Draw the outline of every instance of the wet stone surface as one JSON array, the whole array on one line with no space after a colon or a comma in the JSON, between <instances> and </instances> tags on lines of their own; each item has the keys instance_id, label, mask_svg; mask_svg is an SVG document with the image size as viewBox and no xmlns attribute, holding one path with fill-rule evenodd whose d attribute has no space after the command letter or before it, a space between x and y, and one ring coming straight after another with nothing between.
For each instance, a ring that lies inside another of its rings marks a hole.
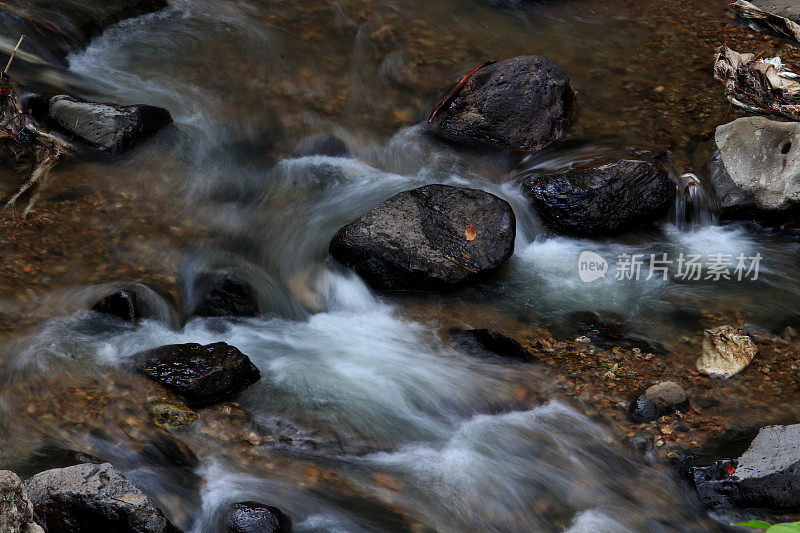
<instances>
[{"instance_id":1,"label":"wet stone surface","mask_svg":"<svg viewBox=\"0 0 800 533\"><path fill-rule=\"evenodd\" d=\"M41 472L27 481L26 486L37 516L42 518L46 531L74 531L89 530L122 531L134 533L178 533L178 529L169 522L151 500L132 483L126 479L109 463L99 465L87 464Z\"/></svg>"},{"instance_id":2,"label":"wet stone surface","mask_svg":"<svg viewBox=\"0 0 800 533\"><path fill-rule=\"evenodd\" d=\"M667 214L674 202L676 186L668 174L651 163L643 161L621 160L614 163L580 171L526 178L521 184L547 226L556 233L580 236L595 236L612 235L635 229L643 225L656 223Z\"/></svg>"},{"instance_id":3,"label":"wet stone surface","mask_svg":"<svg viewBox=\"0 0 800 533\"><path fill-rule=\"evenodd\" d=\"M259 380L260 373L247 356L234 347L224 343L217 343L204 346L194 343L169 345L136 354L131 358L131 365L139 372L150 377L175 392L184 396L190 406L204 406L228 399Z\"/></svg>"},{"instance_id":4,"label":"wet stone surface","mask_svg":"<svg viewBox=\"0 0 800 533\"><path fill-rule=\"evenodd\" d=\"M538 151L561 138L573 119L576 95L570 85L567 74L547 59L539 56L521 56L483 66L471 74L467 74L433 113L429 121L430 127L438 134L448 139L461 142L490 144L513 150Z\"/></svg>"},{"instance_id":5,"label":"wet stone surface","mask_svg":"<svg viewBox=\"0 0 800 533\"><path fill-rule=\"evenodd\" d=\"M514 249L515 227L515 215L509 204L496 196L479 190L438 185L431 185L398 194L340 230L331 241L330 252L334 258L357 272L377 288L388 289L436 290L451 289L476 280L497 268L512 255Z\"/></svg>"},{"instance_id":6,"label":"wet stone surface","mask_svg":"<svg viewBox=\"0 0 800 533\"><path fill-rule=\"evenodd\" d=\"M288 533L291 529L291 520L277 508L256 502L243 502L232 505L228 512L228 516L225 526L225 533Z\"/></svg>"}]
</instances>

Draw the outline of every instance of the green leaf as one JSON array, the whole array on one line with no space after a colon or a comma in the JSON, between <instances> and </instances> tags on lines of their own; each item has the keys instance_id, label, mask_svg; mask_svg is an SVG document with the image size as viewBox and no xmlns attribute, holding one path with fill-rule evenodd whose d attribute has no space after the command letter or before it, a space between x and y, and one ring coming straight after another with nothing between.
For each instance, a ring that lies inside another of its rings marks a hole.
<instances>
[{"instance_id":1,"label":"green leaf","mask_svg":"<svg viewBox=\"0 0 800 533\"><path fill-rule=\"evenodd\" d=\"M749 520L751 521L732 524L733 526L746 527L751 527L763 529L768 530L773 526L765 522L757 520Z\"/></svg>"},{"instance_id":2,"label":"green leaf","mask_svg":"<svg viewBox=\"0 0 800 533\"><path fill-rule=\"evenodd\" d=\"M771 527L768 531L768 533L800 533L800 522L789 523L777 524Z\"/></svg>"}]
</instances>

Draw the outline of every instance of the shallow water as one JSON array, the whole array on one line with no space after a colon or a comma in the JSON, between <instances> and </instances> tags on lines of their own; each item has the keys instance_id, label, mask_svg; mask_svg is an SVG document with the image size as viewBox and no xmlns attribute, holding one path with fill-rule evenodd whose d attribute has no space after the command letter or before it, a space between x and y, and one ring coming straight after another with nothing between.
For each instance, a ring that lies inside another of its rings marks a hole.
<instances>
[{"instance_id":1,"label":"shallow water","mask_svg":"<svg viewBox=\"0 0 800 533\"><path fill-rule=\"evenodd\" d=\"M153 293L156 319L129 328L81 310L50 321L3 347L9 383L36 383L41 399L59 395L48 379L61 375L77 383L121 367L133 352L169 343L225 341L238 347L259 367L264 379L241 395L241 407L265 427L279 421L312 435L332 435L337 447L298 452L304 461L329 467L380 504L326 487L315 489L289 473L277 473L241 452L200 445L194 482L124 451L136 439L118 427L103 428L118 440L57 430L60 414L32 423L14 415L19 399L0 396L0 418L9 430L0 439L9 460L19 461L40 445L39 434L114 462L161 503L173 519L190 532L217 531L225 503L257 499L280 507L292 516L298 531L414 530L465 531L716 531L675 474L637 459L611 430L561 400L547 398L549 375L542 369L475 359L453 347L437 326L440 320L409 308L406 295L377 294L327 259L327 245L338 228L395 193L432 182L480 188L509 200L518 218L516 253L487 284L436 298L442 308L467 307L471 327L491 327L496 310L521 324L542 326L570 339L578 335L569 322L575 312L594 311L622 323L627 337L671 358L687 358L680 341L701 337L705 317L775 332L797 321L798 240L751 224L716 224L703 209L688 221L684 203L657 227L617 239L587 240L548 236L516 183L530 169L558 169L648 143L671 149L680 171L691 171L688 138L720 122L722 99L699 116L669 115L656 100L645 102L655 87L680 83L712 87L691 65L699 60L678 44L687 29L661 26L646 10L618 2L552 2L506 11L473 0L421 1L256 2L172 0L170 9L118 24L69 57L67 72L89 95L123 103L147 103L168 108L177 123L121 161L77 167L99 178L126 177L118 187L168 197L164 218L176 211L209 236L184 251L178 275L186 301L193 276L210 268L234 268L257 287L267 317L235 321L194 319L183 326L160 295ZM540 52L568 71L579 94L579 116L570 143L524 162L504 155L460 151L429 136L421 123L434 102L459 75L484 59ZM763 256L757 281L676 281L674 265L667 279L616 280L613 268L621 254L724 255L732 271L738 256ZM326 132L343 139L352 156L303 155L304 142ZM83 307L108 286L69 286L50 297L65 309ZM578 277L578 257L588 250L606 259L612 268L605 277L587 284ZM653 69L646 54L654 39L663 41L664 69ZM722 2L709 1L694 9L723 24ZM542 393L536 402L518 400L513 391L522 382Z\"/></svg>"}]
</instances>

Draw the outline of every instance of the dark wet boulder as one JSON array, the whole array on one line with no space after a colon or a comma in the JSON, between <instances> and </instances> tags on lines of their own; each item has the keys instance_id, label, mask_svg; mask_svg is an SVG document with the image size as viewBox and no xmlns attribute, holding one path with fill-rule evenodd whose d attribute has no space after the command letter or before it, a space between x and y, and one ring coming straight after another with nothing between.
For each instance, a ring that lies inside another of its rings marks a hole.
<instances>
[{"instance_id":1,"label":"dark wet boulder","mask_svg":"<svg viewBox=\"0 0 800 533\"><path fill-rule=\"evenodd\" d=\"M701 501L708 507L718 512L728 510L758 508L777 512L794 511L800 508L800 424L784 426L767 426L762 428L745 452L738 458L726 458L706 467L694 467L690 469Z\"/></svg>"},{"instance_id":2,"label":"dark wet boulder","mask_svg":"<svg viewBox=\"0 0 800 533\"><path fill-rule=\"evenodd\" d=\"M99 286L91 290L88 306L94 312L113 317L128 322L136 322L147 319L159 320L174 325L176 321L174 301L170 295L156 287L152 287L138 283L121 283L111 285Z\"/></svg>"},{"instance_id":3,"label":"dark wet boulder","mask_svg":"<svg viewBox=\"0 0 800 533\"><path fill-rule=\"evenodd\" d=\"M628 406L628 412L631 419L635 422L648 422L670 414L678 410L689 408L688 396L684 389L676 383L671 381L665 381L650 386L635 397Z\"/></svg>"},{"instance_id":4,"label":"dark wet boulder","mask_svg":"<svg viewBox=\"0 0 800 533\"><path fill-rule=\"evenodd\" d=\"M668 213L675 200L676 186L668 174L648 161L623 159L615 162L583 170L547 175L538 175L525 178L522 183L523 189L530 198L547 227L556 233L579 236L613 235L658 221Z\"/></svg>"},{"instance_id":5,"label":"dark wet boulder","mask_svg":"<svg viewBox=\"0 0 800 533\"><path fill-rule=\"evenodd\" d=\"M94 147L114 153L124 151L143 138L154 133L172 122L171 114L165 109L147 105L122 106L81 101L66 95L60 95L52 97L49 104L48 119L54 127L70 137L78 139Z\"/></svg>"},{"instance_id":6,"label":"dark wet boulder","mask_svg":"<svg viewBox=\"0 0 800 533\"><path fill-rule=\"evenodd\" d=\"M42 95L35 93L25 93L20 96L20 102L25 113L31 116L36 120L43 123L47 118L49 107L49 99Z\"/></svg>"},{"instance_id":7,"label":"dark wet boulder","mask_svg":"<svg viewBox=\"0 0 800 533\"><path fill-rule=\"evenodd\" d=\"M178 533L178 529L170 523L161 511L141 490L128 480L109 463L99 464L85 464L44 471L34 476L25 484L36 514L47 532L75 533L93 531L136 533Z\"/></svg>"},{"instance_id":8,"label":"dark wet boulder","mask_svg":"<svg viewBox=\"0 0 800 533\"><path fill-rule=\"evenodd\" d=\"M225 527L225 533L289 533L292 528L290 518L277 508L251 501L233 504L228 511Z\"/></svg>"},{"instance_id":9,"label":"dark wet boulder","mask_svg":"<svg viewBox=\"0 0 800 533\"><path fill-rule=\"evenodd\" d=\"M0 530L4 533L38 533L44 531L34 520L33 507L28 497L27 492L20 478L13 472L6 470L0 470Z\"/></svg>"},{"instance_id":10,"label":"dark wet boulder","mask_svg":"<svg viewBox=\"0 0 800 533\"><path fill-rule=\"evenodd\" d=\"M482 355L491 355L509 359L525 361L532 361L537 359L515 339L507 335L491 329L477 329L465 330L458 328L454 328L449 332L452 338L460 348L470 353L476 353Z\"/></svg>"},{"instance_id":11,"label":"dark wet boulder","mask_svg":"<svg viewBox=\"0 0 800 533\"><path fill-rule=\"evenodd\" d=\"M92 311L117 317L123 320L132 322L141 317L142 315L141 307L135 292L127 290L120 290L104 297L92 307Z\"/></svg>"},{"instance_id":12,"label":"dark wet boulder","mask_svg":"<svg viewBox=\"0 0 800 533\"><path fill-rule=\"evenodd\" d=\"M512 255L514 249L515 229L515 216L509 204L496 196L479 190L439 185L430 185L395 195L347 226L340 229L331 242L330 253L337 261L353 269L374 286L383 289L442 290L454 288L475 280L497 268Z\"/></svg>"},{"instance_id":13,"label":"dark wet boulder","mask_svg":"<svg viewBox=\"0 0 800 533\"><path fill-rule=\"evenodd\" d=\"M429 119L430 128L444 138L460 142L486 144L517 150L535 151L540 150L562 136L572 121L575 103L575 94L565 73L547 59L537 56L520 56L502 61L490 63L468 73L436 108Z\"/></svg>"},{"instance_id":14,"label":"dark wet boulder","mask_svg":"<svg viewBox=\"0 0 800 533\"><path fill-rule=\"evenodd\" d=\"M207 405L223 401L232 397L260 379L260 373L250 359L236 348L223 342L219 342L205 346L195 343L167 345L135 354L132 358L132 365L135 370L151 378L184 397L190 407Z\"/></svg>"},{"instance_id":15,"label":"dark wet boulder","mask_svg":"<svg viewBox=\"0 0 800 533\"><path fill-rule=\"evenodd\" d=\"M800 123L774 121L761 117L746 117L718 127L714 137L716 152L706 168L714 197L721 216L729 218L761 218L780 222L793 219L800 213Z\"/></svg>"},{"instance_id":16,"label":"dark wet boulder","mask_svg":"<svg viewBox=\"0 0 800 533\"><path fill-rule=\"evenodd\" d=\"M193 284L193 291L197 299L197 305L190 314L194 316L209 317L254 317L260 314L258 301L255 291L249 283L240 277L232 273L205 273L197 276Z\"/></svg>"}]
</instances>

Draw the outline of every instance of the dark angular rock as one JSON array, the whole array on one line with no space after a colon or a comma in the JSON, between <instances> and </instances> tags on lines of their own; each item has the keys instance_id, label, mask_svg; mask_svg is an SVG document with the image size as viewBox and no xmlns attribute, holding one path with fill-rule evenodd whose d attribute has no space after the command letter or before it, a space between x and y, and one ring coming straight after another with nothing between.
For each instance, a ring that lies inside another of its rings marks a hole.
<instances>
[{"instance_id":1,"label":"dark angular rock","mask_svg":"<svg viewBox=\"0 0 800 533\"><path fill-rule=\"evenodd\" d=\"M685 409L689 406L687 392L679 385L671 380L655 384L646 389L629 404L628 410L630 418L635 422L646 422L658 419L662 416L670 414L680 409Z\"/></svg>"},{"instance_id":2,"label":"dark angular rock","mask_svg":"<svg viewBox=\"0 0 800 533\"><path fill-rule=\"evenodd\" d=\"M178 533L178 529L172 525L153 502L109 463L99 464L85 464L40 472L25 483L37 517L41 519L46 531L65 533L79 533L91 531L130 533Z\"/></svg>"},{"instance_id":3,"label":"dark angular rock","mask_svg":"<svg viewBox=\"0 0 800 533\"><path fill-rule=\"evenodd\" d=\"M132 322L141 317L141 312L137 296L134 292L126 290L120 290L104 297L92 307L92 311L104 314L115 316L123 320Z\"/></svg>"},{"instance_id":4,"label":"dark angular rock","mask_svg":"<svg viewBox=\"0 0 800 533\"><path fill-rule=\"evenodd\" d=\"M523 188L534 204L540 216L549 228L558 233L581 236L613 235L657 221L667 214L675 199L676 186L668 174L649 162L623 159L616 162L581 171L529 177L522 181Z\"/></svg>"},{"instance_id":5,"label":"dark angular rock","mask_svg":"<svg viewBox=\"0 0 800 533\"><path fill-rule=\"evenodd\" d=\"M28 114L38 121L41 122L45 121L48 115L49 107L49 101L45 96L35 93L25 93L20 98L20 102L22 105L24 112Z\"/></svg>"},{"instance_id":6,"label":"dark angular rock","mask_svg":"<svg viewBox=\"0 0 800 533\"><path fill-rule=\"evenodd\" d=\"M251 317L258 316L260 312L258 301L255 292L248 282L233 273L211 273L198 275L194 284L194 292L199 295L199 302L190 315L205 317Z\"/></svg>"},{"instance_id":7,"label":"dark angular rock","mask_svg":"<svg viewBox=\"0 0 800 533\"><path fill-rule=\"evenodd\" d=\"M156 287L152 287L137 283L129 283L127 284L116 284L111 288L106 288L107 293L94 293L94 298L103 295L91 305L91 310L97 313L113 316L128 322L135 322L146 319L152 319L170 323L175 323L174 301L170 295Z\"/></svg>"},{"instance_id":8,"label":"dark angular rock","mask_svg":"<svg viewBox=\"0 0 800 533\"><path fill-rule=\"evenodd\" d=\"M700 498L706 506L716 511L735 509L760 508L778 512L797 510L800 506L800 424L763 427L747 449L738 459L723 459L707 467L694 467L690 469Z\"/></svg>"},{"instance_id":9,"label":"dark angular rock","mask_svg":"<svg viewBox=\"0 0 800 533\"><path fill-rule=\"evenodd\" d=\"M281 511L275 507L251 501L233 504L230 508L225 528L225 533L289 533L292 528L290 518Z\"/></svg>"},{"instance_id":10,"label":"dark angular rock","mask_svg":"<svg viewBox=\"0 0 800 533\"><path fill-rule=\"evenodd\" d=\"M537 56L521 56L485 65L457 85L450 94L434 111L429 120L430 127L440 136L455 141L486 144L517 150L535 151L540 150L562 136L572 121L575 103L575 94L565 73L547 59Z\"/></svg>"},{"instance_id":11,"label":"dark angular rock","mask_svg":"<svg viewBox=\"0 0 800 533\"><path fill-rule=\"evenodd\" d=\"M355 221L339 230L330 244L330 253L336 260L353 269L374 286L383 289L442 290L454 288L475 280L495 269L511 256L514 250L515 216L509 204L496 196L479 190L438 185L430 185L395 195Z\"/></svg>"},{"instance_id":12,"label":"dark angular rock","mask_svg":"<svg viewBox=\"0 0 800 533\"><path fill-rule=\"evenodd\" d=\"M135 370L146 375L184 397L190 407L201 406L223 401L237 394L260 379L260 372L246 355L242 354L238 349L223 342L203 346L195 343L168 345L135 354L132 358L132 363Z\"/></svg>"},{"instance_id":13,"label":"dark angular rock","mask_svg":"<svg viewBox=\"0 0 800 533\"><path fill-rule=\"evenodd\" d=\"M532 361L537 358L521 345L518 341L511 337L494 330L488 329L481 329L463 330L455 327L450 333L453 338L459 345L463 349L469 352L480 352L503 357L504 358L527 361Z\"/></svg>"},{"instance_id":14,"label":"dark angular rock","mask_svg":"<svg viewBox=\"0 0 800 533\"><path fill-rule=\"evenodd\" d=\"M92 146L114 153L118 153L128 148L141 139L157 131L173 121L168 110L146 105L122 106L81 101L65 95L51 97L48 115L49 120L63 133L83 141Z\"/></svg>"}]
</instances>

